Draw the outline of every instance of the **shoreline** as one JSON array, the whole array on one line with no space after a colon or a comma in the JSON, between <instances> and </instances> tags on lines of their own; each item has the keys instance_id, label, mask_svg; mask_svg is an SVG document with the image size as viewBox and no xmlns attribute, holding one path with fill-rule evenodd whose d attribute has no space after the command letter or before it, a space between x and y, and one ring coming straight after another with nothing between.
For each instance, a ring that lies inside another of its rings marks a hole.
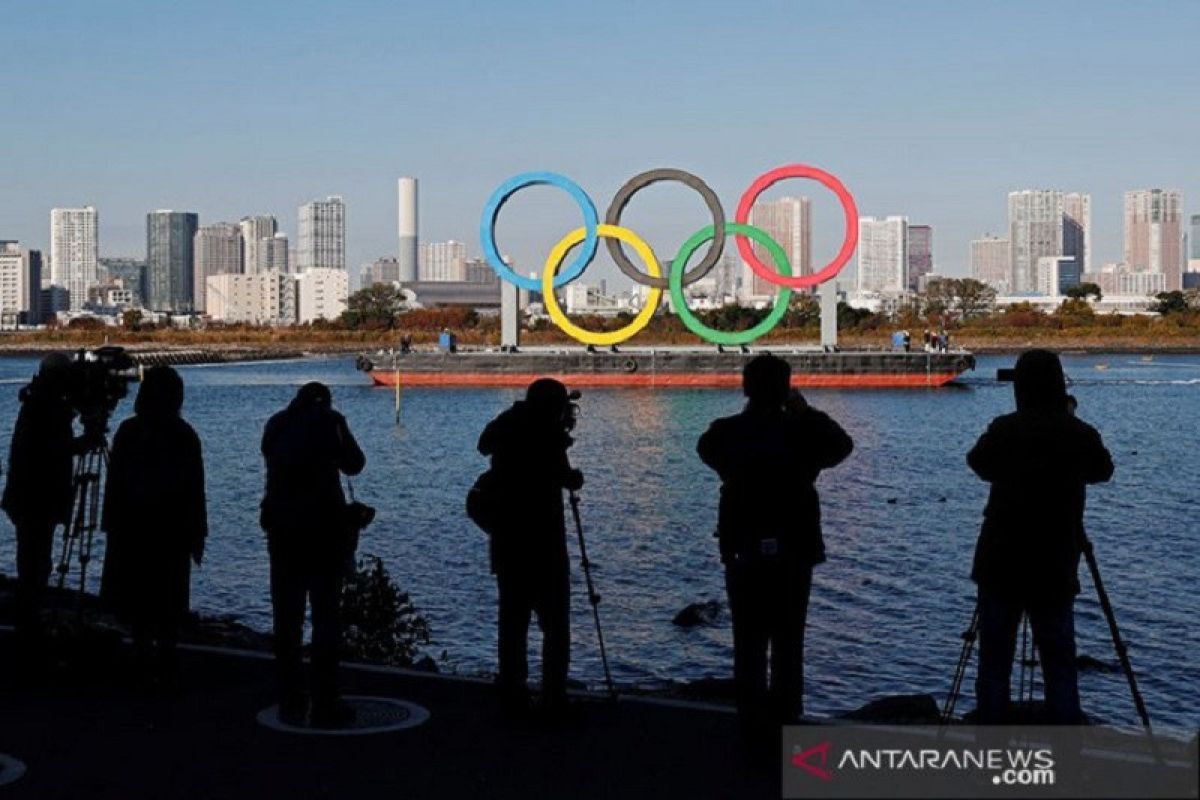
<instances>
[{"instance_id":1,"label":"shoreline","mask_svg":"<svg viewBox=\"0 0 1200 800\"><path fill-rule=\"evenodd\" d=\"M384 341L332 342L324 341L301 341L281 343L239 342L194 342L174 344L155 340L99 342L84 340L0 344L0 358L36 358L51 352L66 352L82 349L92 349L109 344L124 347L133 355L148 365L160 363L187 364L228 363L285 360L343 355L370 354L389 349L391 343ZM1066 355L1200 355L1200 341L1161 343L1140 343L1125 341L1092 342L1075 340L1061 341L972 341L960 338L952 345L974 355L1015 355L1032 348L1045 348ZM707 351L712 348L698 344L693 347L674 342L647 341L630 343L624 346L631 352L665 348ZM820 345L812 340L771 340L750 345L753 351L768 352L774 348L814 348ZM886 352L891 350L875 340L864 341L856 337L838 344L843 352L869 351ZM529 348L549 347L583 351L586 345L572 342L538 342L527 342ZM462 343L459 350L467 352L498 350L497 344ZM430 345L417 345L416 350L434 350Z\"/></svg>"}]
</instances>

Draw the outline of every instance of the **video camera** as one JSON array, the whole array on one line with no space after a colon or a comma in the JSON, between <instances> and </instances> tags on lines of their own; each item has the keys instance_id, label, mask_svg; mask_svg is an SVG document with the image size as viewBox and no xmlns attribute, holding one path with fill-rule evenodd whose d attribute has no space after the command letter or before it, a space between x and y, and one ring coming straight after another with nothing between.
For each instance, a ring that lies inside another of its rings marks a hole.
<instances>
[{"instance_id":1,"label":"video camera","mask_svg":"<svg viewBox=\"0 0 1200 800\"><path fill-rule=\"evenodd\" d=\"M565 410L563 422L565 429L568 433L576 427L579 410L579 406L577 402L582 396L580 390L573 390L568 393L568 403Z\"/></svg>"},{"instance_id":2,"label":"video camera","mask_svg":"<svg viewBox=\"0 0 1200 800\"><path fill-rule=\"evenodd\" d=\"M129 384L141 380L138 364L122 346L105 346L92 350L78 350L71 359L66 395L67 402L78 413L86 431L91 430L103 433L109 417L120 400L127 396Z\"/></svg>"}]
</instances>

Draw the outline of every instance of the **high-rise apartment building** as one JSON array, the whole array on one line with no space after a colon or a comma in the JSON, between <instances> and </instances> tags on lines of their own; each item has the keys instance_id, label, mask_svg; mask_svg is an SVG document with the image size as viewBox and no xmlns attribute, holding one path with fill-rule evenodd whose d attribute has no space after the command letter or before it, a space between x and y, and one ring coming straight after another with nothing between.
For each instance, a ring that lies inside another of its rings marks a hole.
<instances>
[{"instance_id":1,"label":"high-rise apartment building","mask_svg":"<svg viewBox=\"0 0 1200 800\"><path fill-rule=\"evenodd\" d=\"M1009 240L1005 238L987 236L970 242L970 259L971 273L974 278L992 287L998 294L1005 295L1012 291L1011 283L1012 267Z\"/></svg>"},{"instance_id":2,"label":"high-rise apartment building","mask_svg":"<svg viewBox=\"0 0 1200 800\"><path fill-rule=\"evenodd\" d=\"M243 264L243 244L241 227L237 224L223 222L200 227L195 235L194 244L194 278L193 282L194 310L199 313L204 313L206 309L205 305L207 278L214 275L242 273Z\"/></svg>"},{"instance_id":3,"label":"high-rise apartment building","mask_svg":"<svg viewBox=\"0 0 1200 800\"><path fill-rule=\"evenodd\" d=\"M95 208L89 206L82 208L57 208L51 210L51 227L50 260L51 284L67 289L70 310L80 310L87 301L88 289L98 281L98 216Z\"/></svg>"},{"instance_id":4,"label":"high-rise apartment building","mask_svg":"<svg viewBox=\"0 0 1200 800\"><path fill-rule=\"evenodd\" d=\"M1063 230L1062 255L1073 257L1076 265L1084 272L1090 272L1092 264L1091 207L1090 194L1073 192L1063 194Z\"/></svg>"},{"instance_id":5,"label":"high-rise apartment building","mask_svg":"<svg viewBox=\"0 0 1200 800\"><path fill-rule=\"evenodd\" d=\"M933 272L933 233L931 225L908 225L908 289L915 292L919 287L922 277Z\"/></svg>"},{"instance_id":6,"label":"high-rise apartment building","mask_svg":"<svg viewBox=\"0 0 1200 800\"><path fill-rule=\"evenodd\" d=\"M18 323L33 324L40 322L39 305L41 286L42 256L40 251L21 248L18 241L0 241L0 327Z\"/></svg>"},{"instance_id":7,"label":"high-rise apartment building","mask_svg":"<svg viewBox=\"0 0 1200 800\"><path fill-rule=\"evenodd\" d=\"M407 283L421 279L426 281L425 275L418 275L419 263L418 207L418 183L415 177L403 177L398 180L398 197L399 281Z\"/></svg>"},{"instance_id":8,"label":"high-rise apartment building","mask_svg":"<svg viewBox=\"0 0 1200 800\"><path fill-rule=\"evenodd\" d=\"M397 258L384 257L377 259L370 264L363 265L360 271L360 288L367 288L374 285L396 283L399 279L399 263Z\"/></svg>"},{"instance_id":9,"label":"high-rise apartment building","mask_svg":"<svg viewBox=\"0 0 1200 800\"><path fill-rule=\"evenodd\" d=\"M750 224L762 229L783 248L794 276L811 274L811 201L805 197L784 197L774 201L760 201L753 206L750 213ZM751 271L752 279L749 295L757 297L774 297L779 287ZM774 263L767 248L756 242L752 242L753 249L760 262L774 267Z\"/></svg>"},{"instance_id":10,"label":"high-rise apartment building","mask_svg":"<svg viewBox=\"0 0 1200 800\"><path fill-rule=\"evenodd\" d=\"M147 214L147 292L146 305L150 310L175 313L191 313L194 309L194 277L195 271L194 246L198 223L198 215L194 213L159 210Z\"/></svg>"},{"instance_id":11,"label":"high-rise apartment building","mask_svg":"<svg viewBox=\"0 0 1200 800\"><path fill-rule=\"evenodd\" d=\"M466 247L464 243L451 240L447 242L432 242L421 246L421 258L418 274L422 282L466 281ZM403 270L401 265L401 275Z\"/></svg>"},{"instance_id":12,"label":"high-rise apartment building","mask_svg":"<svg viewBox=\"0 0 1200 800\"><path fill-rule=\"evenodd\" d=\"M1179 191L1159 189L1126 191L1124 206L1124 261L1130 272L1145 272L1163 274L1167 292L1182 289L1183 256L1182 247L1182 199Z\"/></svg>"},{"instance_id":13,"label":"high-rise apartment building","mask_svg":"<svg viewBox=\"0 0 1200 800\"><path fill-rule=\"evenodd\" d=\"M908 286L907 268L908 264L908 218L901 216L891 216L884 218L865 216L859 218L858 269L858 292L897 293L905 291Z\"/></svg>"},{"instance_id":14,"label":"high-rise apartment building","mask_svg":"<svg viewBox=\"0 0 1200 800\"><path fill-rule=\"evenodd\" d=\"M1008 193L1008 213L1011 268L1010 287L1014 293L1035 293L1039 284L1037 271L1040 257L1062 255L1064 214L1062 192L1049 190L1026 190Z\"/></svg>"},{"instance_id":15,"label":"high-rise apartment building","mask_svg":"<svg viewBox=\"0 0 1200 800\"><path fill-rule=\"evenodd\" d=\"M323 201L312 201L299 208L299 229L298 270L317 269L345 269L345 206L341 196L331 196Z\"/></svg>"},{"instance_id":16,"label":"high-rise apartment building","mask_svg":"<svg viewBox=\"0 0 1200 800\"><path fill-rule=\"evenodd\" d=\"M262 250L264 240L271 240L277 232L277 222L274 216L268 215L244 216L239 224L243 242L243 262L241 271L248 274L252 274L270 268L265 265Z\"/></svg>"},{"instance_id":17,"label":"high-rise apartment building","mask_svg":"<svg viewBox=\"0 0 1200 800\"><path fill-rule=\"evenodd\" d=\"M1190 221L1187 270L1189 272L1200 272L1200 215L1192 215Z\"/></svg>"}]
</instances>

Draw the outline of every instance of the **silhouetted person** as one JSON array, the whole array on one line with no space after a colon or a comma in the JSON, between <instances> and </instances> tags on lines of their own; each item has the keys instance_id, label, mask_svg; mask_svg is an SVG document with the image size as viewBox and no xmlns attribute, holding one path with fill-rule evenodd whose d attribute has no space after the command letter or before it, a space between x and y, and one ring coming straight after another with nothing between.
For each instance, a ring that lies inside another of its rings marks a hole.
<instances>
[{"instance_id":1,"label":"silhouetted person","mask_svg":"<svg viewBox=\"0 0 1200 800\"><path fill-rule=\"evenodd\" d=\"M75 437L73 426L74 412L67 400L71 377L71 361L66 355L55 353L43 358L37 375L19 393L21 404L12 437L7 480L0 504L14 524L17 543L17 583L15 597L15 621L19 641L28 656L43 634L40 616L51 570L55 526L68 524L72 512L74 456L88 449L89 436Z\"/></svg>"},{"instance_id":2,"label":"silhouetted person","mask_svg":"<svg viewBox=\"0 0 1200 800\"><path fill-rule=\"evenodd\" d=\"M204 466L200 438L181 416L184 393L184 382L173 368L159 365L146 371L134 405L134 416L122 422L114 438L108 470L101 525L107 536L101 595L107 604L130 622L139 666L147 677L169 680L174 676L179 624L188 612L191 564L201 565L207 533Z\"/></svg>"},{"instance_id":3,"label":"silhouetted person","mask_svg":"<svg viewBox=\"0 0 1200 800\"><path fill-rule=\"evenodd\" d=\"M717 472L722 482L718 526L718 535L733 625L735 678L738 707L746 733L762 733L768 725L793 722L803 716L803 648L812 569L825 558L816 481L821 471L841 463L853 450L853 441L831 417L808 406L798 391L789 391L791 368L787 362L769 354L752 358L743 371L743 388L749 402L740 414L716 420L699 440L698 452L703 462ZM767 648L771 651L769 690L767 672Z\"/></svg>"},{"instance_id":4,"label":"silhouetted person","mask_svg":"<svg viewBox=\"0 0 1200 800\"><path fill-rule=\"evenodd\" d=\"M491 569L497 578L499 599L498 684L507 709L517 712L528 707L527 635L533 613L543 633L543 698L548 712L555 713L564 709L569 658L569 567L565 536L563 490L578 490L583 484L582 472L571 467L566 452L573 442L568 432L573 424L573 410L567 388L557 380L539 379L528 387L525 399L514 404L486 426L478 442L479 453L491 457L492 470L504 496L510 502L490 540Z\"/></svg>"},{"instance_id":5,"label":"silhouetted person","mask_svg":"<svg viewBox=\"0 0 1200 800\"><path fill-rule=\"evenodd\" d=\"M290 724L302 724L310 704L304 690L301 656L306 600L312 604L312 724L319 727L338 727L354 721L353 709L341 701L337 686L338 651L341 639L340 606L346 563L352 546L344 512L346 504L340 474L358 475L365 466L365 458L342 415L333 409L331 395L326 385L314 382L303 385L287 408L271 417L265 428L261 449L266 462L266 491L262 503L261 524L267 534L270 559L275 649L280 697L280 718Z\"/></svg>"},{"instance_id":6,"label":"silhouetted person","mask_svg":"<svg viewBox=\"0 0 1200 800\"><path fill-rule=\"evenodd\" d=\"M1110 480L1115 467L1096 429L1074 417L1058 355L1044 350L1032 350L1020 355L1015 368L1016 412L995 418L967 456L968 465L991 486L971 576L978 586L980 662L976 686L978 716L981 723L999 723L1007 719L1011 670L1018 628L1023 614L1028 616L1034 640L1040 654L1048 716L1052 722L1075 723L1081 720L1074 639L1073 601L1080 588L1077 577L1087 484Z\"/></svg>"}]
</instances>

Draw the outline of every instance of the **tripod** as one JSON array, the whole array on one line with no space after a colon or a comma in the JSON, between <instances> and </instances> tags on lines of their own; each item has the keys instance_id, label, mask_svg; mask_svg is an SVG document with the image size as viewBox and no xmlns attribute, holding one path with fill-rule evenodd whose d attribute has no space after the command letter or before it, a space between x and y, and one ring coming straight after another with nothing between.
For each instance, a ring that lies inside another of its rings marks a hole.
<instances>
[{"instance_id":1,"label":"tripod","mask_svg":"<svg viewBox=\"0 0 1200 800\"><path fill-rule=\"evenodd\" d=\"M1117 656L1128 683L1132 699L1145 731L1153 746L1153 739L1150 717L1139 689L1125 643L1121 637L1113 608L1103 583L1092 543L1081 529L1078 543L1087 563L1097 595L1106 619ZM980 611L977 603L968 629L962 634L963 645L950 690L943 707L941 722L944 726L952 721L954 710L978 634ZM1021 682L1021 693L1025 692L1025 669L1030 668L1028 691L1031 698L1033 689L1032 667L1037 662L1026 658L1027 650L1023 644ZM1024 638L1027 644L1028 620L1026 616Z\"/></svg>"},{"instance_id":2,"label":"tripod","mask_svg":"<svg viewBox=\"0 0 1200 800\"><path fill-rule=\"evenodd\" d=\"M572 490L569 495L569 500L577 532L581 558L580 563L585 577L589 602L592 608L607 689L611 698L615 700L617 696L607 657L598 608L601 598L596 591L591 572L591 563L587 556L586 548L579 509L579 496Z\"/></svg>"},{"instance_id":3,"label":"tripod","mask_svg":"<svg viewBox=\"0 0 1200 800\"><path fill-rule=\"evenodd\" d=\"M95 443L77 457L72 483L73 487L72 516L64 529L62 550L57 569L59 590L64 588L73 557L77 558L79 565L79 600L78 611L82 615L82 599L86 590L87 572L91 559L95 534L99 526L101 487L109 459L109 452L103 424L97 430L85 419L85 432L93 432Z\"/></svg>"}]
</instances>

